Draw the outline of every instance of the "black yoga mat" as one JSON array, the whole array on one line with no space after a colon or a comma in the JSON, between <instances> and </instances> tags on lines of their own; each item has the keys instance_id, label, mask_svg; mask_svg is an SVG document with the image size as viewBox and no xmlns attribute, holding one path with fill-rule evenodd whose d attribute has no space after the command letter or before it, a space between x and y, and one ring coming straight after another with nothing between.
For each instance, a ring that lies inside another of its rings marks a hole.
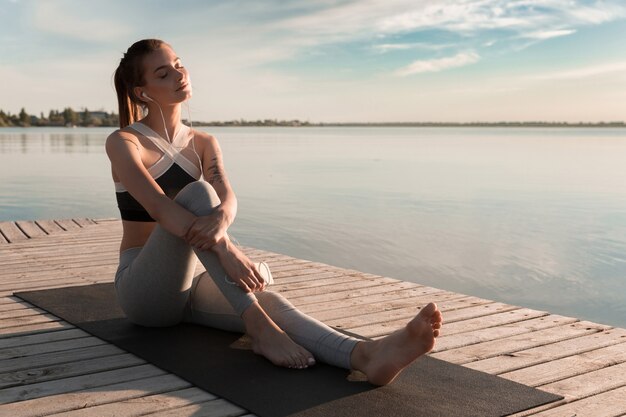
<instances>
[{"instance_id":1,"label":"black yoga mat","mask_svg":"<svg viewBox=\"0 0 626 417\"><path fill-rule=\"evenodd\" d=\"M186 323L166 328L146 328L132 324L125 317L116 301L113 284L92 285L15 293L18 297L61 318L86 331L187 380L197 386L226 399L262 417L303 416L458 416L504 416L560 399L560 397L501 378L428 357L423 357L411 365L390 385L377 388L366 382L352 382L347 380L348 370L320 364L306 370L294 370L277 367L251 351L231 347L242 335Z\"/></svg>"}]
</instances>

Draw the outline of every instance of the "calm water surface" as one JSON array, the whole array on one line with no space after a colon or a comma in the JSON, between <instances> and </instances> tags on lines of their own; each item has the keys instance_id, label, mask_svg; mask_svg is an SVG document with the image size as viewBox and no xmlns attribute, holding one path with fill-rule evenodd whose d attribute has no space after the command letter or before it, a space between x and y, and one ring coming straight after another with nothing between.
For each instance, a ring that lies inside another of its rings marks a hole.
<instances>
[{"instance_id":1,"label":"calm water surface","mask_svg":"<svg viewBox=\"0 0 626 417\"><path fill-rule=\"evenodd\" d=\"M239 199L239 215L230 232L243 244L300 257L450 290L626 328L626 129L398 128L205 128L220 139L229 176ZM84 217L118 217L109 165L102 146L111 129L4 129L0 130L0 220Z\"/></svg>"}]
</instances>

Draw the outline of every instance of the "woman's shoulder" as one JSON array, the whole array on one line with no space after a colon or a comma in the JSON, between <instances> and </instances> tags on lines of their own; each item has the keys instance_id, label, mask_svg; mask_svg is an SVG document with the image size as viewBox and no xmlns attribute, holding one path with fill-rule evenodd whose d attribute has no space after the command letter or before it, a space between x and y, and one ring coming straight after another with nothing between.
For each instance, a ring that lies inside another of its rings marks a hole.
<instances>
[{"instance_id":1,"label":"woman's shoulder","mask_svg":"<svg viewBox=\"0 0 626 417\"><path fill-rule=\"evenodd\" d=\"M217 139L214 135L204 131L192 129L193 134L196 141L196 144L200 144L202 146L207 146L211 149L219 148L219 144Z\"/></svg>"},{"instance_id":2,"label":"woman's shoulder","mask_svg":"<svg viewBox=\"0 0 626 417\"><path fill-rule=\"evenodd\" d=\"M205 141L217 141L216 137L212 134L207 132L195 129L191 129L192 132L195 138Z\"/></svg>"},{"instance_id":3,"label":"woman's shoulder","mask_svg":"<svg viewBox=\"0 0 626 417\"><path fill-rule=\"evenodd\" d=\"M134 130L126 125L126 127L118 129L112 132L107 138L105 144L107 151L114 151L121 148L126 148L127 144L132 144L139 149L140 143L138 137Z\"/></svg>"}]
</instances>

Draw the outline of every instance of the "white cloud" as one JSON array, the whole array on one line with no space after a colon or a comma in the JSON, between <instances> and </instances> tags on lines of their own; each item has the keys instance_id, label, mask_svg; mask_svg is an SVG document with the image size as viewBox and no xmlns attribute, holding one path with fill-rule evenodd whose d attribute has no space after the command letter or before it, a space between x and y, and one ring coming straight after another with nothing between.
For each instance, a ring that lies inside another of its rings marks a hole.
<instances>
[{"instance_id":1,"label":"white cloud","mask_svg":"<svg viewBox=\"0 0 626 417\"><path fill-rule=\"evenodd\" d=\"M472 36L484 31L497 29L510 31L515 35L522 36L526 35L535 39L541 40L573 33L576 27L604 23L626 17L626 6L618 1L598 1L584 6L581 1L571 0L529 0L525 1L503 0L469 0L457 2L438 0L389 0L384 2L375 0L354 0L335 4L327 4L312 11L276 22L278 28L294 33L303 38L307 38L311 44L369 38L399 34L431 29L446 30L466 36Z\"/></svg>"},{"instance_id":2,"label":"white cloud","mask_svg":"<svg viewBox=\"0 0 626 417\"><path fill-rule=\"evenodd\" d=\"M454 47L454 45L450 44L431 44L423 42L417 42L413 43L389 43L373 45L372 49L380 53L385 53L390 51L399 50L419 49L420 50L439 50Z\"/></svg>"},{"instance_id":3,"label":"white cloud","mask_svg":"<svg viewBox=\"0 0 626 417\"><path fill-rule=\"evenodd\" d=\"M570 29L562 29L558 30L554 30L538 31L525 34L523 37L529 38L533 39L544 40L557 37L566 36L572 34L576 32L576 30Z\"/></svg>"},{"instance_id":4,"label":"white cloud","mask_svg":"<svg viewBox=\"0 0 626 417\"><path fill-rule=\"evenodd\" d=\"M480 56L474 52L463 52L451 57L415 61L407 66L401 68L394 72L394 75L401 76L406 76L419 73L432 72L437 72L452 68L460 67L472 64L480 60Z\"/></svg>"},{"instance_id":5,"label":"white cloud","mask_svg":"<svg viewBox=\"0 0 626 417\"><path fill-rule=\"evenodd\" d=\"M599 76L626 71L626 61L616 62L590 66L571 70L556 72L532 76L526 77L531 80L566 80L581 79Z\"/></svg>"},{"instance_id":6,"label":"white cloud","mask_svg":"<svg viewBox=\"0 0 626 417\"><path fill-rule=\"evenodd\" d=\"M582 23L591 24L599 24L615 20L626 16L626 7L622 4L612 4L609 2L602 2L598 1L592 6L584 6L574 7L569 10L568 13L572 18L577 20Z\"/></svg>"}]
</instances>

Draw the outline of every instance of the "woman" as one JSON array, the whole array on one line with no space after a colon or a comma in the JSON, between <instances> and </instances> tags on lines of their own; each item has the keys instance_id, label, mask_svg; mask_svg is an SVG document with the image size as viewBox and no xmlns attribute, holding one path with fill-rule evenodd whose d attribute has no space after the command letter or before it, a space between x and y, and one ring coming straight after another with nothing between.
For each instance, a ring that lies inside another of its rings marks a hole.
<instances>
[{"instance_id":1,"label":"woman","mask_svg":"<svg viewBox=\"0 0 626 417\"><path fill-rule=\"evenodd\" d=\"M429 304L403 329L377 341L361 341L344 335L300 312L279 294L266 290L268 274L262 274L254 263L230 241L227 230L234 220L237 210L237 201L224 170L220 148L214 136L189 128L181 123L181 104L192 96L189 74L172 48L166 42L147 38L132 45L121 60L114 76L119 105L120 129L107 137L106 150L110 160L123 227L119 266L115 279L118 301L130 320L143 326L168 326L185 321L249 334L255 353L262 355L276 365L293 368L305 368L320 360L333 365L364 372L371 384L382 385L391 382L401 370L414 360L432 349L442 323L441 314L433 303ZM197 258L205 266L206 272L194 277Z\"/></svg>"}]
</instances>

